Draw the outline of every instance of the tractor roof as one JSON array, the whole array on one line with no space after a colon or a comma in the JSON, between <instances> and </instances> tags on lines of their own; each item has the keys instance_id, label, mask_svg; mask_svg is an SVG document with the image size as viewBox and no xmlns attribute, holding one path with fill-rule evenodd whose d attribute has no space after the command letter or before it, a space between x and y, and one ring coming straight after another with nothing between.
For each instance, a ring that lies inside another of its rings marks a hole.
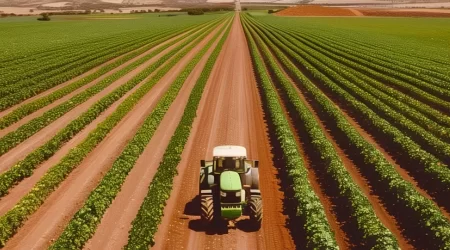
<instances>
[{"instance_id":1,"label":"tractor roof","mask_svg":"<svg viewBox=\"0 0 450 250\"><path fill-rule=\"evenodd\" d=\"M222 146L218 146L213 149L213 156L216 157L247 157L246 148L241 146L224 145Z\"/></svg>"}]
</instances>

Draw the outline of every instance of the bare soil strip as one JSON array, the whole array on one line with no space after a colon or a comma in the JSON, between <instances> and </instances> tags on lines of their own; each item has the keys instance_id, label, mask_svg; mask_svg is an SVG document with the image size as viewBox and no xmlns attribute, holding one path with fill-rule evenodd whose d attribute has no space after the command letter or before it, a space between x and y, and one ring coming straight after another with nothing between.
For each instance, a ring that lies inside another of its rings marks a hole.
<instances>
[{"instance_id":1,"label":"bare soil strip","mask_svg":"<svg viewBox=\"0 0 450 250\"><path fill-rule=\"evenodd\" d=\"M80 208L92 189L96 187L98 183L131 138L173 81L187 64L215 33L210 34L176 64L169 74L165 75L141 101L136 106L87 157L83 161L68 177L59 187L29 219L13 238L6 244L5 249L12 249L18 247L25 249L42 248L46 248L50 245L51 241L57 238L74 214Z\"/></svg>"},{"instance_id":2,"label":"bare soil strip","mask_svg":"<svg viewBox=\"0 0 450 250\"><path fill-rule=\"evenodd\" d=\"M134 77L141 71L156 61L166 53L160 53L160 54L152 58L132 71L117 80L109 86L99 93L95 95L85 102L76 107L59 118L55 121L12 149L4 155L0 156L0 173L4 172L20 160L26 157L30 153L54 136L57 132L68 124L76 117L77 117L87 110L95 103L115 89ZM146 54L150 53L161 46L178 38L177 36L144 53ZM18 122L0 132L0 136L2 136L3 132L10 129L19 127ZM35 118L41 115L40 112L36 112L26 118ZM166 51L169 51L186 39L183 40L169 47Z\"/></svg>"},{"instance_id":3,"label":"bare soil strip","mask_svg":"<svg viewBox=\"0 0 450 250\"><path fill-rule=\"evenodd\" d=\"M198 111L199 115L194 123L192 132L182 156L182 160L178 166L179 175L175 178L174 187L165 210L165 216L157 234L155 249L294 249L295 247L286 225L286 219L283 213L283 194L280 190L277 178L277 172L273 164L269 141L264 123L262 110L255 79L253 73L250 56L244 34L240 23L239 16L236 16L230 33L206 86ZM264 212L264 217L261 231L255 232L246 229L245 225L238 225L238 229L231 229L227 232L222 229L207 231L202 227L199 219L196 198L198 194L199 165L201 159L211 159L213 147L222 144L235 144L245 146L248 151L248 158L260 160L260 185L263 196Z\"/></svg>"},{"instance_id":4,"label":"bare soil strip","mask_svg":"<svg viewBox=\"0 0 450 250\"><path fill-rule=\"evenodd\" d=\"M115 199L104 215L93 237L85 244L85 249L120 249L125 246L128 240L128 233L131 228L131 223L135 217L147 193L150 184L172 136L180 121L191 92L205 65L209 57L220 39L220 36L190 74L186 80L178 95L162 120L151 140L131 171L130 171L120 192Z\"/></svg>"}]
</instances>

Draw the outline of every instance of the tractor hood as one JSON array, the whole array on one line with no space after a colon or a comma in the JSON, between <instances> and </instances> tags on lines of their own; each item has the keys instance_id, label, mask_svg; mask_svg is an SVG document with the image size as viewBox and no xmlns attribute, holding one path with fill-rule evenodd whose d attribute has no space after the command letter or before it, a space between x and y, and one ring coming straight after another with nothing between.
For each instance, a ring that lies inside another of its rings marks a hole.
<instances>
[{"instance_id":1,"label":"tractor hood","mask_svg":"<svg viewBox=\"0 0 450 250\"><path fill-rule=\"evenodd\" d=\"M220 187L222 191L237 191L241 190L242 186L241 187L241 182L239 174L236 172L230 171L226 171L220 174Z\"/></svg>"}]
</instances>

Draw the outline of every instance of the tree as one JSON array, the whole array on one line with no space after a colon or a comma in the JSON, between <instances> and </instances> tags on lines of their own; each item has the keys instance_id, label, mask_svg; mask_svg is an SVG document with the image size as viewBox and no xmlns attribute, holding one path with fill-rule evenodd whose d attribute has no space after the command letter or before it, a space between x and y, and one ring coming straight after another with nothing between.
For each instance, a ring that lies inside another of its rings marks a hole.
<instances>
[{"instance_id":1,"label":"tree","mask_svg":"<svg viewBox=\"0 0 450 250\"><path fill-rule=\"evenodd\" d=\"M49 13L42 13L40 18L36 19L38 20L41 21L49 21L51 20L50 17Z\"/></svg>"}]
</instances>

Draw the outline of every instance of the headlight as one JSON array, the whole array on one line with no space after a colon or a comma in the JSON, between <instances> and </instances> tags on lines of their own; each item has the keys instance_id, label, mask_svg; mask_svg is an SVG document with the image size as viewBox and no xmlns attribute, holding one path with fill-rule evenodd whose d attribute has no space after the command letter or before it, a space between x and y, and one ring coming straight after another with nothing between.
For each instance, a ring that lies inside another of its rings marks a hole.
<instances>
[{"instance_id":1,"label":"headlight","mask_svg":"<svg viewBox=\"0 0 450 250\"><path fill-rule=\"evenodd\" d=\"M220 191L220 195L223 197L226 197L226 192Z\"/></svg>"},{"instance_id":2,"label":"headlight","mask_svg":"<svg viewBox=\"0 0 450 250\"><path fill-rule=\"evenodd\" d=\"M240 197L241 195L241 191L237 191L236 193L236 197Z\"/></svg>"}]
</instances>

